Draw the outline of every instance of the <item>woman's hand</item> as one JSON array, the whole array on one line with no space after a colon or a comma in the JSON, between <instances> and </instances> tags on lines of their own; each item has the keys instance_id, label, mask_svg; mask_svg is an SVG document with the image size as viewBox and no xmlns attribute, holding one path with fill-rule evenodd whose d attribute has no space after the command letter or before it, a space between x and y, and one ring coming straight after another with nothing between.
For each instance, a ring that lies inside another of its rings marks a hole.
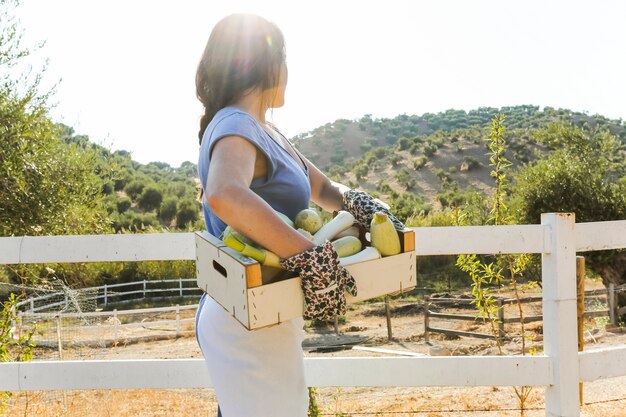
<instances>
[{"instance_id":1,"label":"woman's hand","mask_svg":"<svg viewBox=\"0 0 626 417\"><path fill-rule=\"evenodd\" d=\"M340 265L337 253L330 242L326 240L324 244L286 259L281 260L281 265L287 270L298 273L301 278L301 286L304 294L305 304L304 319L330 320L336 316L345 314L346 308L345 290L354 296L358 295L355 280L347 270Z\"/></svg>"},{"instance_id":2,"label":"woman's hand","mask_svg":"<svg viewBox=\"0 0 626 417\"><path fill-rule=\"evenodd\" d=\"M343 199L345 210L351 213L360 224L368 230L375 212L382 212L386 214L393 223L397 231L398 230L403 230L405 227L403 223L396 219L387 207L386 207L367 193L362 191L350 190L343 193Z\"/></svg>"}]
</instances>

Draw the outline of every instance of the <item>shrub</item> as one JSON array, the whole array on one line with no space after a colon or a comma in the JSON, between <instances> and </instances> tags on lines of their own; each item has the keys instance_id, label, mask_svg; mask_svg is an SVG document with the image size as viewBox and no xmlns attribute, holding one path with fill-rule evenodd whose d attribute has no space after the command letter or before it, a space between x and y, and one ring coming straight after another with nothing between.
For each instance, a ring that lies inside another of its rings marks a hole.
<instances>
[{"instance_id":1,"label":"shrub","mask_svg":"<svg viewBox=\"0 0 626 417\"><path fill-rule=\"evenodd\" d=\"M415 170L419 170L423 168L426 164L428 161L428 159L426 157L422 156L413 160L413 167Z\"/></svg>"},{"instance_id":2,"label":"shrub","mask_svg":"<svg viewBox=\"0 0 626 417\"><path fill-rule=\"evenodd\" d=\"M143 191L146 185L143 181L139 180L134 180L126 184L124 188L124 192L134 201L136 201Z\"/></svg>"},{"instance_id":3,"label":"shrub","mask_svg":"<svg viewBox=\"0 0 626 417\"><path fill-rule=\"evenodd\" d=\"M177 198L173 197L167 197L161 204L159 210L159 218L164 222L168 223L172 221L176 215L177 211Z\"/></svg>"},{"instance_id":4,"label":"shrub","mask_svg":"<svg viewBox=\"0 0 626 417\"><path fill-rule=\"evenodd\" d=\"M146 211L151 211L155 210L159 208L163 199L162 194L160 190L153 186L147 186L144 190L138 200L138 204L140 208Z\"/></svg>"},{"instance_id":5,"label":"shrub","mask_svg":"<svg viewBox=\"0 0 626 417\"><path fill-rule=\"evenodd\" d=\"M404 158L400 155L396 154L393 154L388 157L388 160L394 168L398 166L398 165L403 159Z\"/></svg>"},{"instance_id":6,"label":"shrub","mask_svg":"<svg viewBox=\"0 0 626 417\"><path fill-rule=\"evenodd\" d=\"M428 143L424 145L424 149L423 151L425 156L430 157L434 155L437 151L439 149L435 145L431 143Z\"/></svg>"},{"instance_id":7,"label":"shrub","mask_svg":"<svg viewBox=\"0 0 626 417\"><path fill-rule=\"evenodd\" d=\"M125 212L130 208L132 204L131 200L127 197L123 197L118 200L116 205L117 207L117 212L121 214Z\"/></svg>"},{"instance_id":8,"label":"shrub","mask_svg":"<svg viewBox=\"0 0 626 417\"><path fill-rule=\"evenodd\" d=\"M476 158L468 156L466 156L463 161L460 168L461 171L470 171L475 169L480 168L481 164Z\"/></svg>"},{"instance_id":9,"label":"shrub","mask_svg":"<svg viewBox=\"0 0 626 417\"><path fill-rule=\"evenodd\" d=\"M383 147L377 147L372 150L372 155L379 159L383 158L387 153L387 150Z\"/></svg>"},{"instance_id":10,"label":"shrub","mask_svg":"<svg viewBox=\"0 0 626 417\"><path fill-rule=\"evenodd\" d=\"M360 164L355 167L353 171L357 180L360 180L367 176L369 169L367 164Z\"/></svg>"},{"instance_id":11,"label":"shrub","mask_svg":"<svg viewBox=\"0 0 626 417\"><path fill-rule=\"evenodd\" d=\"M189 224L195 222L198 218L200 208L199 207L199 203L193 200L184 200L180 203L178 211L176 215L176 224L177 228L181 229L185 229Z\"/></svg>"},{"instance_id":12,"label":"shrub","mask_svg":"<svg viewBox=\"0 0 626 417\"><path fill-rule=\"evenodd\" d=\"M402 137L398 142L399 150L407 150L411 145L411 140L405 137Z\"/></svg>"}]
</instances>

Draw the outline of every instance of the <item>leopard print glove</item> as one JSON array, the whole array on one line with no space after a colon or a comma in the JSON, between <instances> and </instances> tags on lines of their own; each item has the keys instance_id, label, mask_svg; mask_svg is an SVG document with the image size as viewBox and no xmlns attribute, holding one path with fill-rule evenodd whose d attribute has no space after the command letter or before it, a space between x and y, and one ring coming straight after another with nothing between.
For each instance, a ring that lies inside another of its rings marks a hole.
<instances>
[{"instance_id":1,"label":"leopard print glove","mask_svg":"<svg viewBox=\"0 0 626 417\"><path fill-rule=\"evenodd\" d=\"M397 219L393 215L388 209L378 202L371 196L365 192L353 190L349 190L343 194L343 201L345 210L351 213L355 218L355 220L368 230L375 212L382 212L386 214L393 223L397 231L405 228L404 224Z\"/></svg>"},{"instance_id":2,"label":"leopard print glove","mask_svg":"<svg viewBox=\"0 0 626 417\"><path fill-rule=\"evenodd\" d=\"M301 284L305 301L304 318L308 320L314 319L323 320L331 320L337 315L343 315L346 311L346 301L344 291L348 291L351 295L356 296L357 292L355 280L347 270L340 265L337 253L329 241L309 250L280 261L284 269L298 273L301 278Z\"/></svg>"}]
</instances>

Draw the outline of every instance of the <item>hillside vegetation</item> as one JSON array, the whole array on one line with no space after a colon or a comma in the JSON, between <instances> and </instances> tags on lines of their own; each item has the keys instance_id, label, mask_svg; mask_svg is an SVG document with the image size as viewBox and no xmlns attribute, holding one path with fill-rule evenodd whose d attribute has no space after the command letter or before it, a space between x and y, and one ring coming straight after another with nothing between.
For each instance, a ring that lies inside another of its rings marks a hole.
<instances>
[{"instance_id":1,"label":"hillside vegetation","mask_svg":"<svg viewBox=\"0 0 626 417\"><path fill-rule=\"evenodd\" d=\"M507 137L507 156L515 169L546 154L546 146L538 143L535 137L536 130L555 123L584 127L590 131L605 129L622 143L626 143L626 126L622 120L611 120L606 117L547 107L541 110L538 106L523 105L499 108L484 107L466 112L462 110L448 110L442 113L417 115L400 115L392 119L374 119L368 114L358 120L340 119L298 136L293 139L300 151L336 181L374 193L392 203L407 217L415 212L444 208L454 203L461 191L472 190L487 194L493 185L488 162L486 139L488 135L491 118L498 114L506 115Z\"/></svg>"},{"instance_id":2,"label":"hillside vegetation","mask_svg":"<svg viewBox=\"0 0 626 417\"><path fill-rule=\"evenodd\" d=\"M583 143L592 143L600 131L602 137L595 149L604 149L603 141L612 138L618 145L623 168L626 128L622 121L550 108L540 109L535 106L517 106L502 109L484 108L468 112L451 110L442 113L417 116L401 115L392 119L374 119L367 115L358 120L339 120L293 138L297 147L332 178L352 187L364 189L390 203L395 214L410 224L431 225L450 224L449 208L461 207L474 212L469 223L484 224L488 216L486 202L494 186L488 154L489 125L494 114L506 114L506 158L512 162L510 177L533 161L539 161L566 143L546 140L540 137L556 122L573 129L570 133ZM189 161L175 168L164 162L137 163L128 151L110 150L93 143L84 135L75 135L72 128L60 124L47 128L48 136L44 141L23 141L22 133L16 132L4 144L21 141L31 146L43 143L55 143L56 152L40 151L24 154L25 180L17 178L15 184L22 184L24 197L6 192L13 197L0 201L15 214L0 222L5 234L124 233L197 230L203 228L196 165ZM176 262L54 266L55 274L74 286L93 285L112 281L184 276L194 275L192 262ZM49 217L34 216L51 200L38 201L43 184L47 190L68 189L67 197L57 199ZM61 153L67 162L66 176L48 175L46 170L29 170L28 166L46 166L58 163L46 158ZM623 203L619 196L623 188L607 189L592 184L600 200L604 191L616 195L614 209L607 214L621 219ZM89 180L89 195L75 197L69 192ZM597 177L600 184L611 178L619 181L624 170ZM23 158L17 153L11 166L4 167L10 180L17 173L9 170ZM87 206L92 214L90 224L80 220ZM0 280L20 281L14 270ZM566 201L560 206L567 210L571 204ZM40 276L46 276L48 270L42 267ZM534 210L546 209L536 204Z\"/></svg>"}]
</instances>

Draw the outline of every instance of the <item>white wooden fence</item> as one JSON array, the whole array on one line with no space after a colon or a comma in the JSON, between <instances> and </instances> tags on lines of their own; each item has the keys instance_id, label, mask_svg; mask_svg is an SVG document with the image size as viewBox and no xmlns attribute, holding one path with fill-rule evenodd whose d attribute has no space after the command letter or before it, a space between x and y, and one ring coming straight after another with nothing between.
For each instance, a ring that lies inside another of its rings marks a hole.
<instances>
[{"instance_id":1,"label":"white wooden fence","mask_svg":"<svg viewBox=\"0 0 626 417\"><path fill-rule=\"evenodd\" d=\"M105 284L101 286L82 288L78 291L82 293L80 297L85 301L94 301L97 307L106 307L110 304L121 304L135 301L139 299L144 299L148 296L152 298L156 294L171 293L171 297L193 297L199 300L202 290L195 285L195 278L152 280L146 280L112 284ZM71 304L67 292L60 291L26 299L17 304L18 310L32 312L59 311Z\"/></svg>"},{"instance_id":2,"label":"white wooden fence","mask_svg":"<svg viewBox=\"0 0 626 417\"><path fill-rule=\"evenodd\" d=\"M543 314L544 318L544 354L535 356L327 358L309 358L305 360L307 383L313 386L546 386L545 396L546 416L579 417L578 382L626 375L626 345L577 353L575 252L626 248L626 221L575 224L573 214L544 214L540 225L444 227L416 228L416 256L472 253L483 254L506 253L542 253ZM128 388L180 388L211 387L211 382L200 359L190 360L142 360L0 363L0 391ZM195 259L193 234L173 234L0 238L0 264L23 263L161 260Z\"/></svg>"}]
</instances>

